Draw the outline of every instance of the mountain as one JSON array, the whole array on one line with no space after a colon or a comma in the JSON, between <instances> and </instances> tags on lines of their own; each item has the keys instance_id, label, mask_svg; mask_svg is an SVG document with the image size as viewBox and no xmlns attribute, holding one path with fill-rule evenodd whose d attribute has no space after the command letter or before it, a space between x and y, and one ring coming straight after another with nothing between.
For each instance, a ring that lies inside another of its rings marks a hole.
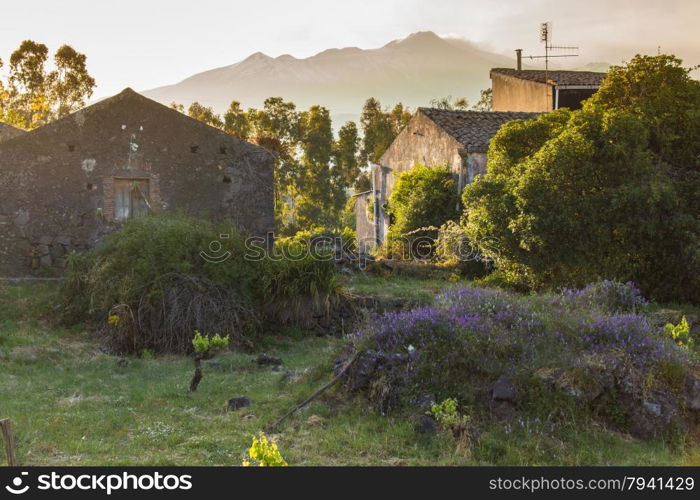
<instances>
[{"instance_id":1,"label":"mountain","mask_svg":"<svg viewBox=\"0 0 700 500\"><path fill-rule=\"evenodd\" d=\"M369 97L376 97L386 106L400 102L412 108L429 105L431 100L449 95L456 97L466 96L473 105L478 100L480 90L490 87L489 69L493 67L510 67L515 65L514 59L486 51L465 40L441 37L426 30L389 43L380 48L364 50L356 47L326 50L311 57L300 59L287 54L274 58L258 52L237 63L194 75L176 84L145 91L144 95L166 104L174 101L186 105L196 100L223 114L232 100L240 101L244 107L261 107L265 98L272 96L280 96L295 103L300 110L315 104L326 106L332 113L336 130L346 119L358 119L364 101Z\"/></svg>"}]
</instances>

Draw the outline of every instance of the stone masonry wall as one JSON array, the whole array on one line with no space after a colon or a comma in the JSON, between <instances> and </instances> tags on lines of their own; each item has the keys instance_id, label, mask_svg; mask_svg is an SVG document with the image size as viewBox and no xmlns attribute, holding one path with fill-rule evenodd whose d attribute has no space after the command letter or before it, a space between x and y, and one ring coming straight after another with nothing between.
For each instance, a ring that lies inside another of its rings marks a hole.
<instances>
[{"instance_id":1,"label":"stone masonry wall","mask_svg":"<svg viewBox=\"0 0 700 500\"><path fill-rule=\"evenodd\" d=\"M0 143L0 276L25 276L40 267L65 265L65 254L72 250L82 251L97 244L103 236L120 226L114 220L114 179L148 180L151 211L177 211L214 221L229 221L245 233L263 236L274 229L273 192L273 155L267 151L203 124L127 89L120 94L36 130ZM131 135L138 147L129 160Z\"/></svg>"}]
</instances>

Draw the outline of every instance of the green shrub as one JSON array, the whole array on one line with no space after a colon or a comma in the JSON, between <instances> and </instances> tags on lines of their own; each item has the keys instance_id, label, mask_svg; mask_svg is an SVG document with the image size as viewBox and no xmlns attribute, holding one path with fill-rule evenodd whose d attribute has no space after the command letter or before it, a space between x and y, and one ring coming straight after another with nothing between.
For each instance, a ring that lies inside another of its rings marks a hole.
<instances>
[{"instance_id":1,"label":"green shrub","mask_svg":"<svg viewBox=\"0 0 700 500\"><path fill-rule=\"evenodd\" d=\"M404 258L423 256L431 256L433 251L432 242L437 236L437 228L449 220L453 220L459 217L457 210L459 199L455 177L447 167L432 167L417 165L413 169L399 174L388 202L387 211L392 218L392 222L387 240L387 249L393 257L400 256Z\"/></svg>"},{"instance_id":2,"label":"green shrub","mask_svg":"<svg viewBox=\"0 0 700 500\"><path fill-rule=\"evenodd\" d=\"M277 321L282 314L292 321L297 317L288 313L306 310L306 304L329 306L330 300L338 291L339 283L333 259L315 259L299 240L280 244L277 248L295 251L256 259L247 258L244 238L231 227L210 225L204 221L177 215L158 215L129 220L122 228L108 236L102 244L82 256L71 255L63 288L64 306L64 322L73 323L84 321L96 324L109 347L118 352L138 353L145 349L161 352L191 352L194 331L220 332L237 345L250 345L255 339L262 321ZM327 256L329 249L321 249L320 256ZM303 255L299 260L292 255Z\"/></svg>"},{"instance_id":3,"label":"green shrub","mask_svg":"<svg viewBox=\"0 0 700 500\"><path fill-rule=\"evenodd\" d=\"M331 249L320 249L316 256L309 253L308 246L303 243L290 241L278 243L275 253L282 258L268 259L263 262L259 283L261 296L268 315L285 324L290 324L304 328L311 326L313 317L323 314L330 315L332 307L340 292L341 284L334 260L334 256Z\"/></svg>"},{"instance_id":4,"label":"green shrub","mask_svg":"<svg viewBox=\"0 0 700 500\"><path fill-rule=\"evenodd\" d=\"M683 316L680 323L678 325L674 325L671 323L666 324L663 331L678 344L686 348L692 347L693 341L692 337L690 335L690 328L685 316Z\"/></svg>"},{"instance_id":5,"label":"green shrub","mask_svg":"<svg viewBox=\"0 0 700 500\"><path fill-rule=\"evenodd\" d=\"M448 221L439 228L435 249L435 256L438 261L444 264L457 266L462 275L470 279L480 278L486 275L490 272L492 267L490 261L480 254L476 246L471 243L463 227L458 223L454 221Z\"/></svg>"},{"instance_id":6,"label":"green shrub","mask_svg":"<svg viewBox=\"0 0 700 500\"><path fill-rule=\"evenodd\" d=\"M128 220L118 231L109 235L102 244L80 258L72 257L68 274L69 282L68 293L76 293L87 300L87 313L100 315L117 304L133 304L142 298L144 293L157 292L152 289L154 282L167 275L192 275L201 276L235 289L242 298L248 300L251 295L250 286L256 277L256 268L244 260L245 248L243 239L235 229L221 226L216 228L200 220L176 215L156 215ZM210 244L217 241L221 243L219 254L230 253L230 258L220 263L206 262L199 253L209 251ZM221 239L220 234L228 234L229 238Z\"/></svg>"},{"instance_id":7,"label":"green shrub","mask_svg":"<svg viewBox=\"0 0 700 500\"><path fill-rule=\"evenodd\" d=\"M521 281L534 286L579 287L602 278L634 281L653 301L699 302L700 298L700 209L697 194L700 190L700 131L696 118L700 113L700 84L676 57L662 54L655 56L635 56L626 66L611 68L599 91L578 110L556 110L529 121L515 120L503 125L490 143L488 171L466 187L463 194L467 234L478 244L488 238L493 244L480 249L493 258L497 266L518 274Z\"/></svg>"}]
</instances>

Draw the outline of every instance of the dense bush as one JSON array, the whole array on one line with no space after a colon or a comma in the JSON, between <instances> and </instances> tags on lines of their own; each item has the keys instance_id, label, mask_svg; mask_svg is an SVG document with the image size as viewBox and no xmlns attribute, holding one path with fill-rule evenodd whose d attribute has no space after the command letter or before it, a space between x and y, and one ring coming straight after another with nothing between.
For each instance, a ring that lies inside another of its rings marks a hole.
<instances>
[{"instance_id":1,"label":"dense bush","mask_svg":"<svg viewBox=\"0 0 700 500\"><path fill-rule=\"evenodd\" d=\"M447 221L456 219L459 215L457 211L459 200L456 180L447 167L433 167L417 165L412 169L399 174L388 202L387 211L393 219L387 241L388 249L393 254L406 257L423 255L428 258L432 253L432 245L424 251L418 251L416 246L421 237L428 237L434 240L437 236L437 228Z\"/></svg>"},{"instance_id":2,"label":"dense bush","mask_svg":"<svg viewBox=\"0 0 700 500\"><path fill-rule=\"evenodd\" d=\"M71 255L63 291L64 301L64 322L87 321L98 325L110 347L119 352L139 352L145 348L159 352L190 352L195 329L207 334L229 335L233 344L249 344L263 321L270 321L276 318L264 313L288 306L291 301L327 302L337 291L337 281L333 261L307 258L291 259L283 254L248 256L244 239L233 227L213 226L203 221L182 216L160 215L130 220L117 231L109 235L102 244L82 256Z\"/></svg>"},{"instance_id":3,"label":"dense bush","mask_svg":"<svg viewBox=\"0 0 700 500\"><path fill-rule=\"evenodd\" d=\"M439 262L445 265L452 265L457 267L462 275L471 279L479 278L488 274L492 269L491 261L487 257L480 253L477 247L469 239L464 228L455 221L448 221L440 227L435 244L435 259Z\"/></svg>"},{"instance_id":4,"label":"dense bush","mask_svg":"<svg viewBox=\"0 0 700 500\"><path fill-rule=\"evenodd\" d=\"M342 250L348 252L356 252L356 231L348 227L341 229L331 229L323 227L313 227L313 229L298 231L294 236L279 238L277 242L278 246L300 245L304 245L308 247L313 251L322 253L331 250L338 251Z\"/></svg>"},{"instance_id":5,"label":"dense bush","mask_svg":"<svg viewBox=\"0 0 700 500\"><path fill-rule=\"evenodd\" d=\"M643 310L648 303L634 283L631 282L623 283L607 280L598 282L587 285L585 288L578 290L565 289L563 293L564 300L579 307L600 308L608 312L637 312Z\"/></svg>"},{"instance_id":6,"label":"dense bush","mask_svg":"<svg viewBox=\"0 0 700 500\"><path fill-rule=\"evenodd\" d=\"M619 313L619 302L611 304L609 296L583 293L587 301L572 300L570 291L554 296L519 296L504 291L457 286L439 296L434 306L375 317L356 334L355 349L361 352L346 381L348 389L362 391L384 412L405 406L429 393L435 401L456 397L463 406L488 407L490 389L501 376L511 377L518 389L519 396L514 408L524 412L560 412L563 408L551 408L559 400L575 402L584 413L604 418L616 412L627 415L631 423L625 429L645 436L669 431L672 419L676 425L686 416L686 382L700 367L696 353L677 344L643 314ZM664 417L644 416L656 426L650 431L639 422L638 408L657 405L664 407ZM634 304L641 303L633 288L627 287L629 296L635 296ZM625 285L615 284L617 290L625 289Z\"/></svg>"},{"instance_id":7,"label":"dense bush","mask_svg":"<svg viewBox=\"0 0 700 500\"><path fill-rule=\"evenodd\" d=\"M578 287L602 278L632 280L654 301L700 301L700 204L696 193L700 192L700 83L672 56L661 55L653 57L637 56L625 67L613 67L599 90L579 111L558 110L529 121L513 121L503 126L490 143L488 172L464 190L467 235L478 244L488 241L480 250L492 257L509 282L534 288L552 285Z\"/></svg>"},{"instance_id":8,"label":"dense bush","mask_svg":"<svg viewBox=\"0 0 700 500\"><path fill-rule=\"evenodd\" d=\"M313 322L314 317L323 316L329 317L340 292L340 282L336 267L334 250L325 246L315 247L310 243L299 241L287 241L278 243L276 250L277 258L263 260L258 286L264 300L264 304L267 315L275 318L282 323L308 328Z\"/></svg>"}]
</instances>

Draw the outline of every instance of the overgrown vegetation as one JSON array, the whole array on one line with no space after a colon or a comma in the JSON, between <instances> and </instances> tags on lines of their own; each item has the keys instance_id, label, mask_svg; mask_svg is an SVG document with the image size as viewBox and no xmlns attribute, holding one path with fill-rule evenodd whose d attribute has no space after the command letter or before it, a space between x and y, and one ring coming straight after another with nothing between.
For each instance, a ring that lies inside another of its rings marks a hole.
<instances>
[{"instance_id":1,"label":"overgrown vegetation","mask_svg":"<svg viewBox=\"0 0 700 500\"><path fill-rule=\"evenodd\" d=\"M684 431L693 426L699 406L698 383L689 383L700 375L700 357L685 345L679 345L646 315L636 311L646 303L633 286L608 283L593 285L581 291L545 296L520 296L501 291L460 286L440 294L434 305L405 312L388 313L372 319L357 334L353 349L361 353L345 384L351 392L362 391L382 413L405 409L428 394L436 401L454 398L486 419L498 404L518 418L551 420L553 424L565 426L596 420L613 427L646 438L660 436L672 440L682 438ZM495 386L506 385L505 396L497 396Z\"/></svg>"},{"instance_id":2,"label":"overgrown vegetation","mask_svg":"<svg viewBox=\"0 0 700 500\"><path fill-rule=\"evenodd\" d=\"M634 281L653 301L700 301L700 206L697 195L700 190L700 127L697 117L700 112L700 83L689 75L692 68L684 68L678 59L669 55L637 56L624 67L612 67L598 92L577 111L561 109L528 121L515 121L505 124L490 142L488 172L464 190L467 235L497 264L500 281L522 289L568 286L579 287L602 278Z\"/></svg>"},{"instance_id":3,"label":"overgrown vegetation","mask_svg":"<svg viewBox=\"0 0 700 500\"><path fill-rule=\"evenodd\" d=\"M327 377L344 340L308 335L302 341L283 336L268 336L263 339L268 353L284 357L284 370L277 372L250 362L255 357L241 352L223 352L216 360L216 366L205 366L207 382L194 393L186 391L192 371L192 359L164 355L152 359L115 357L96 348L93 336L79 328L57 328L45 320L51 318L62 291L55 285L0 286L0 361L3 367L0 391L4 417L12 418L19 462L23 465L57 466L69 462L75 465L239 465L245 459L253 437L289 408L312 393ZM452 432L441 432L432 436L417 434L410 413L398 412L384 416L368 410L364 397L344 399L331 391L294 416L275 436L285 460L294 465L429 465L696 465L700 460L696 447L680 448L658 439L644 442L580 420L570 425L557 424L555 429L547 419L523 418L505 424L493 419L482 420L469 406L459 405L456 410L478 424L478 437L469 448L456 446ZM253 402L249 410L226 412L222 409L229 397L245 393Z\"/></svg>"},{"instance_id":4,"label":"overgrown vegetation","mask_svg":"<svg viewBox=\"0 0 700 500\"><path fill-rule=\"evenodd\" d=\"M455 179L447 167L416 165L413 169L399 174L388 202L387 212L393 218L386 244L385 252L393 256L395 254L400 258L430 258L434 251L433 242L437 236L437 228L449 220L455 220L458 216L457 208L459 201Z\"/></svg>"},{"instance_id":5,"label":"overgrown vegetation","mask_svg":"<svg viewBox=\"0 0 700 500\"><path fill-rule=\"evenodd\" d=\"M144 348L159 352L191 352L194 331L227 335L235 345L249 346L261 332L261 322L269 327L274 320L286 321L290 317L301 320L316 313L316 309L306 309L307 304L328 307L338 292L338 284L334 261L305 255L299 244L295 254L302 258L278 258L258 251L246 257L245 241L232 227L214 227L202 221L180 216L160 215L130 220L119 231L109 235L104 243L83 256L71 256L64 290L63 320L67 324L85 321L98 326L107 345L117 352L141 352ZM215 254L225 259L204 259L201 253L212 249L212 242L218 243ZM289 251L292 244L284 244L278 251Z\"/></svg>"}]
</instances>

